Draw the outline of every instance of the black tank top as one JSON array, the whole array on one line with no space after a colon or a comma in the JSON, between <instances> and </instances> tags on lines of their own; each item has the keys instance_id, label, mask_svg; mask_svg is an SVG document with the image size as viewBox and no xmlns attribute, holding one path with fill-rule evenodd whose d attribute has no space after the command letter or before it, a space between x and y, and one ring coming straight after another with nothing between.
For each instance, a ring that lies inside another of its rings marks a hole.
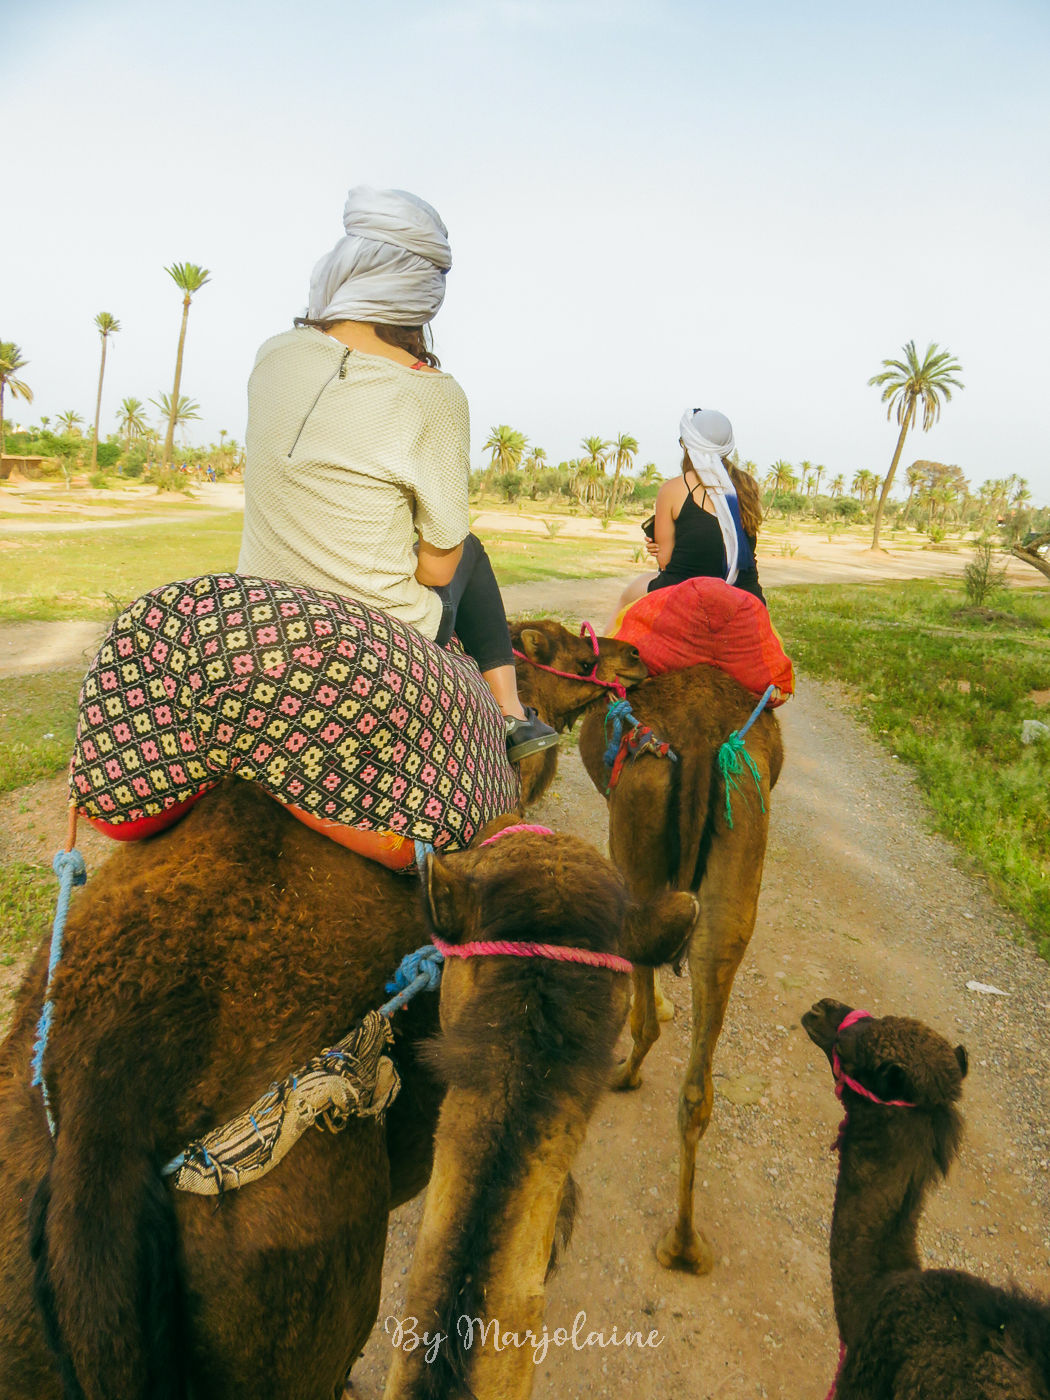
<instances>
[{"instance_id":1,"label":"black tank top","mask_svg":"<svg viewBox=\"0 0 1050 1400\"><path fill-rule=\"evenodd\" d=\"M694 492L703 488L699 485L688 493L675 523L675 537L672 555L663 573L670 581L679 582L698 576L725 578L726 564L724 543L720 525L716 517L696 503Z\"/></svg>"}]
</instances>

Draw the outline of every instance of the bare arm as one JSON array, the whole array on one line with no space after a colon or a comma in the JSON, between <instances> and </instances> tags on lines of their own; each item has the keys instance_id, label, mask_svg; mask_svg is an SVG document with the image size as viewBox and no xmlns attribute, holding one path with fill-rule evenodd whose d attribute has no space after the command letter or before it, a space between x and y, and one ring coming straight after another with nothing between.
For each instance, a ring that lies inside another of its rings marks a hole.
<instances>
[{"instance_id":1,"label":"bare arm","mask_svg":"<svg viewBox=\"0 0 1050 1400\"><path fill-rule=\"evenodd\" d=\"M462 556L463 542L450 549L439 549L428 544L420 533L417 548L417 565L415 573L416 580L426 586L432 587L450 584Z\"/></svg>"},{"instance_id":2,"label":"bare arm","mask_svg":"<svg viewBox=\"0 0 1050 1400\"><path fill-rule=\"evenodd\" d=\"M676 480L665 482L658 493L655 506L654 543L648 546L650 554L654 554L661 569L665 568L669 562L674 548L675 524L672 512L676 497Z\"/></svg>"}]
</instances>

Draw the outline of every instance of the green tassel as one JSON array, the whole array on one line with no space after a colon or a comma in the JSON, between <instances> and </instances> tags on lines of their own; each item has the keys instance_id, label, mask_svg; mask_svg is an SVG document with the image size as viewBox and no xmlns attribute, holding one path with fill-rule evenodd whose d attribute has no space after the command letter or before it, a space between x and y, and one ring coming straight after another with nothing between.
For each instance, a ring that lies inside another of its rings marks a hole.
<instances>
[{"instance_id":1,"label":"green tassel","mask_svg":"<svg viewBox=\"0 0 1050 1400\"><path fill-rule=\"evenodd\" d=\"M740 786L738 779L743 773L745 764L749 768L759 794L762 813L766 811L762 793L761 778L754 760L745 747L745 740L740 736L739 731L734 731L719 749L717 759L718 766L722 774L725 786L726 814L727 825L732 829L733 825L731 802L731 792Z\"/></svg>"}]
</instances>

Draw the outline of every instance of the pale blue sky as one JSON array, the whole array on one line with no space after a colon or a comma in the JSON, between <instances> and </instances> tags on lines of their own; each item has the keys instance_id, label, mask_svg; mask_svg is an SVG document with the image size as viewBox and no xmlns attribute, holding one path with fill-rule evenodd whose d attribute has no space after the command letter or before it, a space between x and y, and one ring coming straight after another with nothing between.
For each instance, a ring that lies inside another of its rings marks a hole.
<instances>
[{"instance_id":1,"label":"pale blue sky","mask_svg":"<svg viewBox=\"0 0 1050 1400\"><path fill-rule=\"evenodd\" d=\"M434 325L437 350L470 399L475 461L491 423L511 422L558 460L575 454L583 434L630 431L665 473L676 469L677 421L684 406L719 407L733 419L740 450L765 468L777 456L823 462L831 472L885 471L896 437L866 380L909 339L940 341L962 360L965 386L930 435L913 434L904 455L957 463L974 482L1015 471L1030 478L1037 500L1050 502L1050 426L1047 413L1050 13L1044 3L635 3L631 0L405 0L396 6L322 0L161 3L0 3L0 75L6 103L0 335L23 346L38 413L92 412L98 367L93 315L105 308L124 323L109 360L102 422L111 428L120 398L170 389L181 306L163 265L177 259L207 264L214 276L191 310L183 389L202 404L201 436L244 432L245 385L257 345L303 309L311 264L340 237L345 189L358 182L409 188L435 204L448 226L454 256L445 305Z\"/></svg>"}]
</instances>

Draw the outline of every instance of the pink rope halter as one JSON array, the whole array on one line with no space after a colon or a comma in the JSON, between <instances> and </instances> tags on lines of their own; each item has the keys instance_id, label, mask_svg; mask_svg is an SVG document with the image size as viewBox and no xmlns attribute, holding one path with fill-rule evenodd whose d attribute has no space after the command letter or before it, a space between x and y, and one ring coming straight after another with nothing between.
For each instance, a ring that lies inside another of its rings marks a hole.
<instances>
[{"instance_id":1,"label":"pink rope halter","mask_svg":"<svg viewBox=\"0 0 1050 1400\"><path fill-rule=\"evenodd\" d=\"M863 1010L853 1010L840 1023L833 1048L833 1060L832 1065L835 1082L835 1095L841 1100L844 1087L847 1087L857 1094L878 1105L908 1108L915 1108L916 1104L900 1100L884 1101L856 1080L845 1074L842 1069L838 1053L837 1039L843 1030L862 1020L872 1019L871 1013ZM834 1146L838 1147L841 1143L841 1129L840 1140Z\"/></svg>"},{"instance_id":2,"label":"pink rope halter","mask_svg":"<svg viewBox=\"0 0 1050 1400\"><path fill-rule=\"evenodd\" d=\"M564 678L586 683L613 691L618 699L626 699L626 688L619 680L607 681L599 679L595 674L585 675L567 672L539 663L517 649L512 648L513 656L540 670ZM599 645L593 626L587 621L581 623L580 636L589 636L595 656L595 672L601 655Z\"/></svg>"},{"instance_id":3,"label":"pink rope halter","mask_svg":"<svg viewBox=\"0 0 1050 1400\"><path fill-rule=\"evenodd\" d=\"M473 942L460 945L448 944L435 934L431 937L433 944L443 956L463 958L496 955L536 958L601 967L628 974L633 970L630 961L617 955L595 952L585 949L529 942L515 942L498 940ZM482 842L481 846L489 846L506 836L517 833L528 833L538 835L554 835L554 831L542 826L522 823L509 826Z\"/></svg>"},{"instance_id":4,"label":"pink rope halter","mask_svg":"<svg viewBox=\"0 0 1050 1400\"><path fill-rule=\"evenodd\" d=\"M900 1100L884 1101L842 1070L837 1041L842 1031L862 1020L872 1019L871 1013L858 1009L850 1012L839 1025L832 1053L832 1063L836 1097L841 1101L844 1088L848 1088L855 1093L871 1102L883 1106L914 1108L915 1104ZM838 1363L834 1379L825 1400L834 1400L845 1363L847 1352L845 1344L840 1338ZM830 1150L837 1151L841 1149L849 1118L848 1108L840 1124L837 1137Z\"/></svg>"}]
</instances>

